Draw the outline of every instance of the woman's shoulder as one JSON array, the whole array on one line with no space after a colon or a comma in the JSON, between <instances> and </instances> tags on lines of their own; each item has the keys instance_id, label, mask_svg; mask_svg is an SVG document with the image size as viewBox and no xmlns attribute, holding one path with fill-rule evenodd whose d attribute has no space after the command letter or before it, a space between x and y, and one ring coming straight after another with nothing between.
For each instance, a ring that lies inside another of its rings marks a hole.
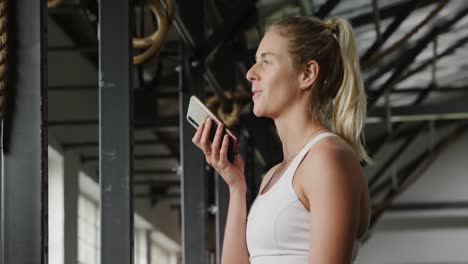
<instances>
[{"instance_id":1,"label":"woman's shoulder","mask_svg":"<svg viewBox=\"0 0 468 264\"><path fill-rule=\"evenodd\" d=\"M358 155L346 141L339 137L335 136L324 138L311 147L308 153L304 158L298 170L299 181L300 185L316 185L317 182L329 181L355 183L363 181L363 175Z\"/></svg>"},{"instance_id":2,"label":"woman's shoulder","mask_svg":"<svg viewBox=\"0 0 468 264\"><path fill-rule=\"evenodd\" d=\"M338 136L330 136L322 139L312 146L309 151L308 155L305 156L304 161L308 162L317 163L321 164L323 162L327 163L332 162L355 162L359 163L358 155L356 153L353 149L345 140Z\"/></svg>"}]
</instances>

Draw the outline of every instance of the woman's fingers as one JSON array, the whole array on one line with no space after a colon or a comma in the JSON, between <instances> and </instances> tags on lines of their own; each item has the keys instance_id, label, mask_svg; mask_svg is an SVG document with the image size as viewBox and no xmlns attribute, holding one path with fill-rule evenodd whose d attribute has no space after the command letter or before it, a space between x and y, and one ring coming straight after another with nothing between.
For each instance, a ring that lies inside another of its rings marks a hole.
<instances>
[{"instance_id":1,"label":"woman's fingers","mask_svg":"<svg viewBox=\"0 0 468 264\"><path fill-rule=\"evenodd\" d=\"M219 155L220 155L219 164L224 167L229 161L227 160L227 156L229 144L229 139L228 135L225 134L223 138L222 144Z\"/></svg>"},{"instance_id":2,"label":"woman's fingers","mask_svg":"<svg viewBox=\"0 0 468 264\"><path fill-rule=\"evenodd\" d=\"M201 144L201 148L205 154L206 155L210 155L211 150L209 138L210 131L212 126L212 122L209 118L206 122L205 127L202 134L200 142Z\"/></svg>"},{"instance_id":3,"label":"woman's fingers","mask_svg":"<svg viewBox=\"0 0 468 264\"><path fill-rule=\"evenodd\" d=\"M199 147L202 134L202 133L204 129L205 124L203 123L201 123L198 128L193 138L192 137L192 142Z\"/></svg>"},{"instance_id":4,"label":"woman's fingers","mask_svg":"<svg viewBox=\"0 0 468 264\"><path fill-rule=\"evenodd\" d=\"M212 158L215 158L213 159L218 160L220 156L220 147L222 139L223 130L223 126L221 125L219 125L216 132L215 137L212 144L211 148Z\"/></svg>"}]
</instances>

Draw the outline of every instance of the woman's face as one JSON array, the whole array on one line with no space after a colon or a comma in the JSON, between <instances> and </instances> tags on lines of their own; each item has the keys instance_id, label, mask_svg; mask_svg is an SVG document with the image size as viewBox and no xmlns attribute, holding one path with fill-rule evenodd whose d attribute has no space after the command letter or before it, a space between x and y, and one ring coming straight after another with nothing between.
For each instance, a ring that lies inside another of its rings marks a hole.
<instances>
[{"instance_id":1,"label":"woman's face","mask_svg":"<svg viewBox=\"0 0 468 264\"><path fill-rule=\"evenodd\" d=\"M246 77L252 84L253 99L254 107L253 112L258 117L262 116L274 118L284 110L300 96L300 72L294 67L292 57L288 50L288 39L282 36L274 29L268 31L263 38L258 48L256 55L256 62L247 73Z\"/></svg>"}]
</instances>

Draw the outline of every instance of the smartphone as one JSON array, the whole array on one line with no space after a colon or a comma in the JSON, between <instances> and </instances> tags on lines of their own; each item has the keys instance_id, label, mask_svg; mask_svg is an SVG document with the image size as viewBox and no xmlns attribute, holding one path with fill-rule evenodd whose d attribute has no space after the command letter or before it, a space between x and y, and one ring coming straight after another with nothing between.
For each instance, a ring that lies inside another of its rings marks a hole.
<instances>
[{"instance_id":1,"label":"smartphone","mask_svg":"<svg viewBox=\"0 0 468 264\"><path fill-rule=\"evenodd\" d=\"M205 122L209 118L213 121L209 136L210 142L213 142L216 132L218 126L222 124L224 128L224 132L229 136L229 144L228 149L227 158L232 164L235 159L238 152L238 148L239 140L238 136L231 131L226 126L216 115L211 112L208 108L200 99L195 96L191 96L187 113L187 120L194 128L198 129L201 123Z\"/></svg>"}]
</instances>

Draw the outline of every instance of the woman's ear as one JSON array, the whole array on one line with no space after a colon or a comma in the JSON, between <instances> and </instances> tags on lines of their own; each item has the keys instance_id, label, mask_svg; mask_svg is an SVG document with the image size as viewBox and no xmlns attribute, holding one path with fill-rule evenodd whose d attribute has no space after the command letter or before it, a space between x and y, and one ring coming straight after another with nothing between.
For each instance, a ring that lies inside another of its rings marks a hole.
<instances>
[{"instance_id":1,"label":"woman's ear","mask_svg":"<svg viewBox=\"0 0 468 264\"><path fill-rule=\"evenodd\" d=\"M313 87L313 85L315 82L318 76L319 72L319 67L318 63L314 60L310 60L302 69L302 71L300 75L300 81L299 79L300 84L300 88L303 89L307 90Z\"/></svg>"}]
</instances>

